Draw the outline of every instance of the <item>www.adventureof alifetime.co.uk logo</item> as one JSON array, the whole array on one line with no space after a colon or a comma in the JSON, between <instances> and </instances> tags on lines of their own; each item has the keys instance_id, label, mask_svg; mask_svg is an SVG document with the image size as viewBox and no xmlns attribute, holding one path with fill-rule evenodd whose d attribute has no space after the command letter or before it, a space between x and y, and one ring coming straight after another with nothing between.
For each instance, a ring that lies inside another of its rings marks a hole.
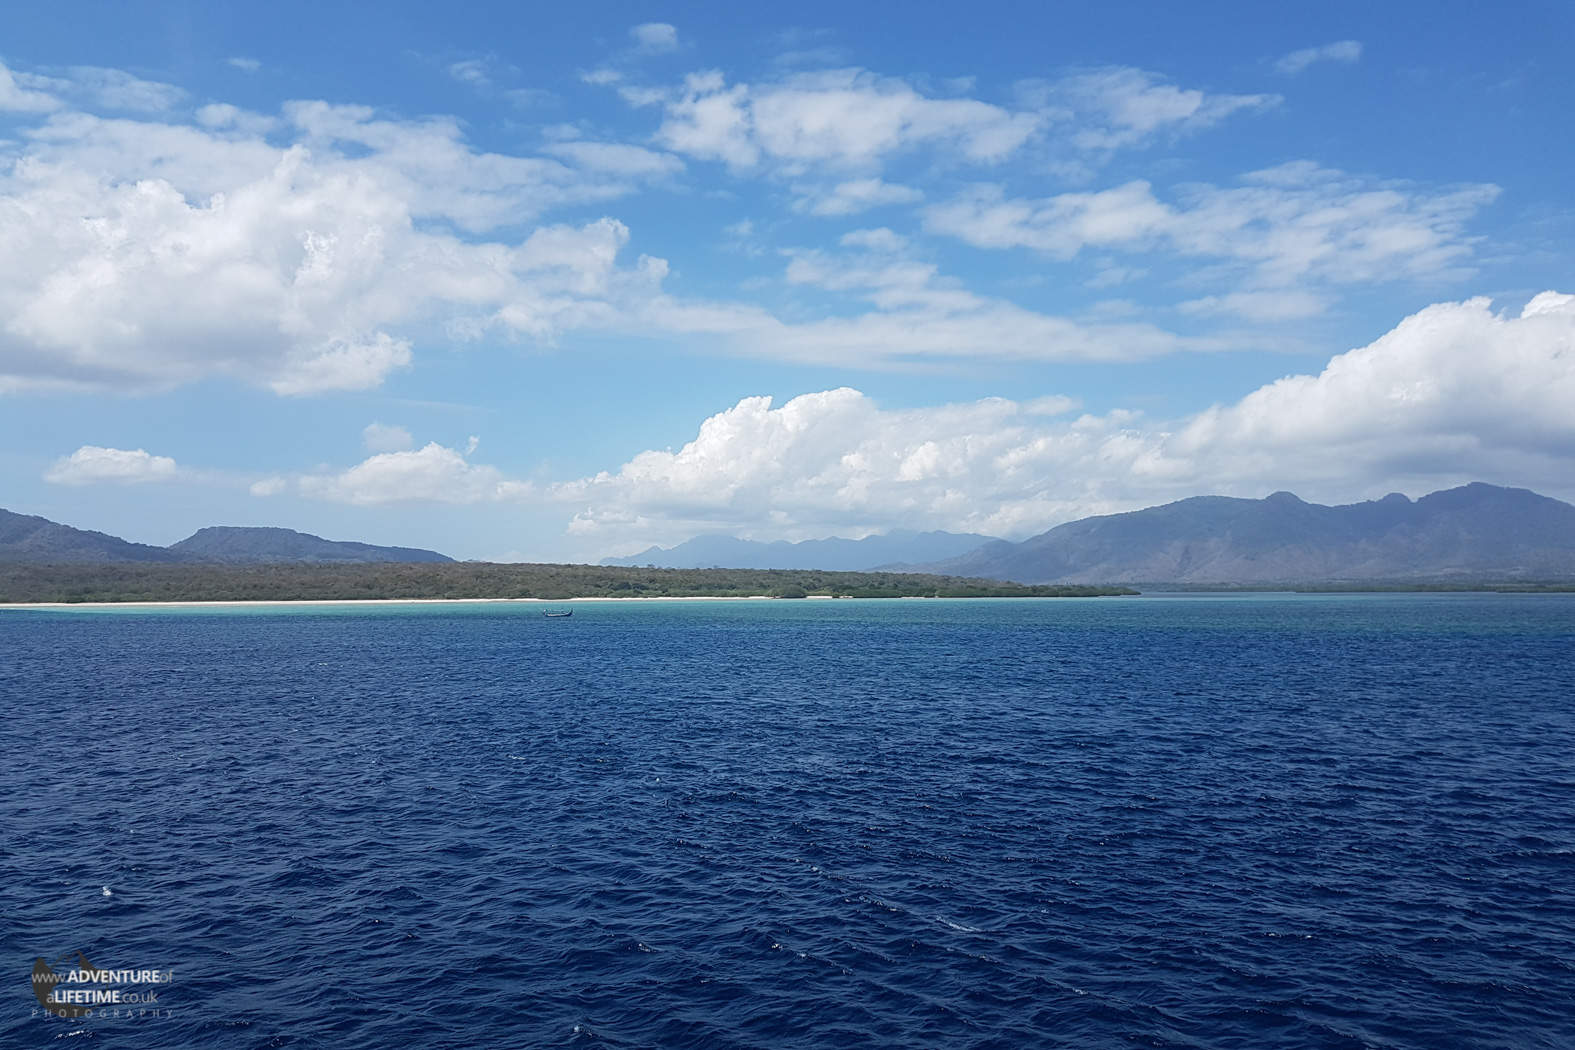
<instances>
[{"instance_id":1,"label":"www.adventureof alifetime.co.uk logo","mask_svg":"<svg viewBox=\"0 0 1575 1050\"><path fill-rule=\"evenodd\" d=\"M173 970L152 968L106 969L95 967L82 952L76 952L77 965L61 973L42 957L36 958L32 972L33 993L44 1010L64 1018L169 1016L169 1010L160 1000L160 987L173 981ZM67 956L56 958L57 964Z\"/></svg>"}]
</instances>

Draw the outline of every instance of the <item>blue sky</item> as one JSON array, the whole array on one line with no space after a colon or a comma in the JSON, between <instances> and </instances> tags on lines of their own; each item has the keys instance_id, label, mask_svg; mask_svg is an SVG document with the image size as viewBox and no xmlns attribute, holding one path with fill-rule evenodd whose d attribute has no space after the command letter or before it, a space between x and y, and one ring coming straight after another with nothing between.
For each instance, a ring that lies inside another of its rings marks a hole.
<instances>
[{"instance_id":1,"label":"blue sky","mask_svg":"<svg viewBox=\"0 0 1575 1050\"><path fill-rule=\"evenodd\" d=\"M778 11L723 4L451 5L227 5L55 3L8 15L0 55L0 506L163 545L208 524L265 524L488 559L591 560L712 531L775 540L934 527L1022 538L1066 520L1207 493L1260 496L1281 488L1333 503L1488 479L1575 499L1575 136L1570 135L1575 10L1566 4L1337 4L1291 11L1253 5L799 4Z\"/></svg>"}]
</instances>

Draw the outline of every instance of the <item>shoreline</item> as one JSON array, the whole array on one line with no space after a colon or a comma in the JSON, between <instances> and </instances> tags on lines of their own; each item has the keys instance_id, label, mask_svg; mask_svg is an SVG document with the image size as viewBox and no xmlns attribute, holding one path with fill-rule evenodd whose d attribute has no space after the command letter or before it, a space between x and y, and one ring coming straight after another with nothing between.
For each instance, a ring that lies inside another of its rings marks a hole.
<instances>
[{"instance_id":1,"label":"shoreline","mask_svg":"<svg viewBox=\"0 0 1575 1050\"><path fill-rule=\"evenodd\" d=\"M0 611L38 609L61 610L84 609L249 607L272 606L287 607L418 605L497 604L534 604L555 605L573 602L603 602L610 603L785 600L789 601L852 600L835 598L829 595L810 595L803 599L783 599L768 595L733 595L711 596L679 595L675 596L641 596L621 597L587 596L557 599L537 598L402 598L380 599L230 599L206 601L54 602L0 603Z\"/></svg>"}]
</instances>

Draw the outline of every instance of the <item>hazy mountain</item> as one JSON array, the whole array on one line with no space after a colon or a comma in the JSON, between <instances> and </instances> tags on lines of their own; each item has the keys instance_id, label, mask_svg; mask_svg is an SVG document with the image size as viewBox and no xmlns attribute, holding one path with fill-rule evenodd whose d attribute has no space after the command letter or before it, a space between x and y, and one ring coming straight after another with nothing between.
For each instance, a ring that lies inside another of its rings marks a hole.
<instances>
[{"instance_id":1,"label":"hazy mountain","mask_svg":"<svg viewBox=\"0 0 1575 1050\"><path fill-rule=\"evenodd\" d=\"M991 536L898 530L857 540L833 538L792 543L781 541L768 543L744 540L722 535L702 535L671 548L652 547L630 557L602 559L602 566L653 566L665 568L817 569L843 571L868 571L892 565L953 559L992 541Z\"/></svg>"},{"instance_id":2,"label":"hazy mountain","mask_svg":"<svg viewBox=\"0 0 1575 1050\"><path fill-rule=\"evenodd\" d=\"M316 562L348 563L387 562L449 562L454 559L433 551L411 548L379 546L356 542L333 541L288 529L267 527L221 527L203 528L188 538L171 545L170 550L190 560L212 562L239 563Z\"/></svg>"},{"instance_id":3,"label":"hazy mountain","mask_svg":"<svg viewBox=\"0 0 1575 1050\"><path fill-rule=\"evenodd\" d=\"M968 555L922 566L925 570L1032 583L1057 582L1239 584L1397 580L1448 581L1575 578L1575 506L1525 490L1476 483L1411 500L1397 493L1376 501L1333 507L1306 503L1287 491L1257 500L1211 496L1194 498L1134 512L1087 518L1065 524L1019 543L996 541Z\"/></svg>"},{"instance_id":4,"label":"hazy mountain","mask_svg":"<svg viewBox=\"0 0 1575 1050\"><path fill-rule=\"evenodd\" d=\"M0 510L0 561L42 563L121 562L172 562L184 560L182 556L165 548L129 542L101 532L76 529L44 518Z\"/></svg>"},{"instance_id":5,"label":"hazy mountain","mask_svg":"<svg viewBox=\"0 0 1575 1050\"><path fill-rule=\"evenodd\" d=\"M354 542L337 542L283 528L209 527L167 548L129 542L104 533L77 529L42 518L0 510L0 562L23 563L199 562L248 563L289 562L450 562L447 556L427 550L378 546Z\"/></svg>"}]
</instances>

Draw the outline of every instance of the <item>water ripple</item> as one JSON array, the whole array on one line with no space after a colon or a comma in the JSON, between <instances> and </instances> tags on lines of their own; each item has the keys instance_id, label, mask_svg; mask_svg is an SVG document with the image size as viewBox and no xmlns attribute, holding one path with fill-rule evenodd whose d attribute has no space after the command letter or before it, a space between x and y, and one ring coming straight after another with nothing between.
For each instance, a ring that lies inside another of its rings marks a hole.
<instances>
[{"instance_id":1,"label":"water ripple","mask_svg":"<svg viewBox=\"0 0 1575 1050\"><path fill-rule=\"evenodd\" d=\"M569 623L499 606L127 614L0 612L1 958L12 960L0 1044L103 1038L125 1046L963 1047L1572 1047L1575 993L1575 776L1575 600L1559 596L1397 596L1026 602L866 602L588 606ZM166 1018L38 1018L23 973L35 958L82 950L97 966L174 967Z\"/></svg>"}]
</instances>

